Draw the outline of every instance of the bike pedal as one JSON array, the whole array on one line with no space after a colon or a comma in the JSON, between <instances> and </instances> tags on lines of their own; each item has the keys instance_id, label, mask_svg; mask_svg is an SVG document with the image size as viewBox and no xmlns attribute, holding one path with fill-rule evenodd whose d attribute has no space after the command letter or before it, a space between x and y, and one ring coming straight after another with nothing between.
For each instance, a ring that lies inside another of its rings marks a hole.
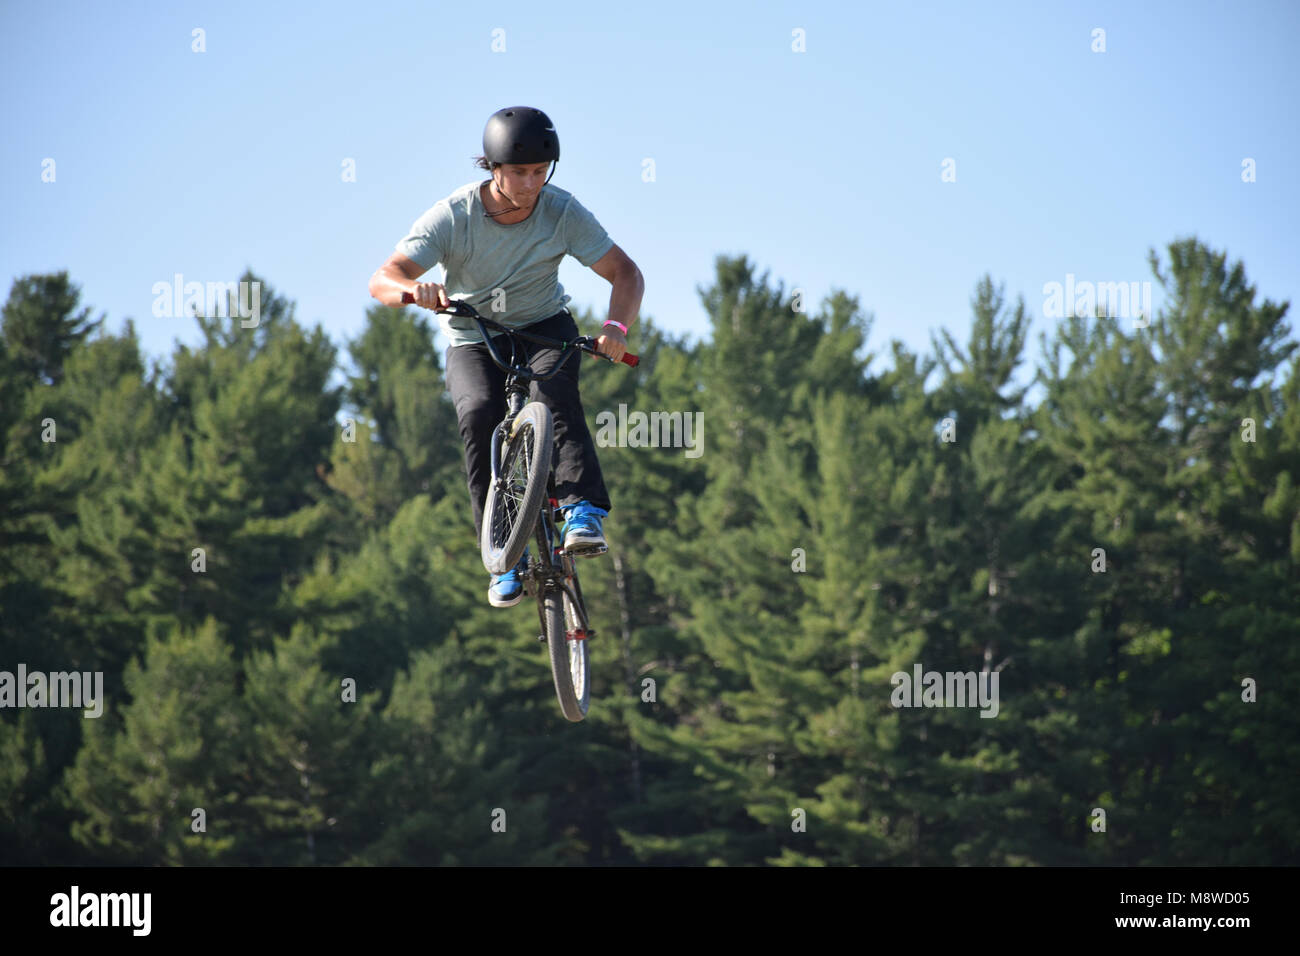
<instances>
[{"instance_id":1,"label":"bike pedal","mask_svg":"<svg viewBox=\"0 0 1300 956\"><path fill-rule=\"evenodd\" d=\"M583 546L579 545L572 548L566 549L565 553L575 558L584 557L592 557L607 553L609 545Z\"/></svg>"}]
</instances>

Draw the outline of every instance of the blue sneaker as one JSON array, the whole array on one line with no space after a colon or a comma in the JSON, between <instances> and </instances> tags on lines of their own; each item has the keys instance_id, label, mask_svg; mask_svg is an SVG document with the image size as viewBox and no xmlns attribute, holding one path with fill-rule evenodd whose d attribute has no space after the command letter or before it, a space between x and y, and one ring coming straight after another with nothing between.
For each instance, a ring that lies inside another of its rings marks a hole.
<instances>
[{"instance_id":1,"label":"blue sneaker","mask_svg":"<svg viewBox=\"0 0 1300 956\"><path fill-rule=\"evenodd\" d=\"M594 556L605 553L608 549L602 530L602 518L608 514L606 510L598 508L584 500L575 504L563 507L561 511L565 518L565 522L561 530L564 537L563 549L576 556Z\"/></svg>"},{"instance_id":2,"label":"blue sneaker","mask_svg":"<svg viewBox=\"0 0 1300 956\"><path fill-rule=\"evenodd\" d=\"M522 575L527 569L529 550L527 547L516 566L503 574L493 575L488 593L489 603L495 607L509 607L518 604L523 596Z\"/></svg>"}]
</instances>

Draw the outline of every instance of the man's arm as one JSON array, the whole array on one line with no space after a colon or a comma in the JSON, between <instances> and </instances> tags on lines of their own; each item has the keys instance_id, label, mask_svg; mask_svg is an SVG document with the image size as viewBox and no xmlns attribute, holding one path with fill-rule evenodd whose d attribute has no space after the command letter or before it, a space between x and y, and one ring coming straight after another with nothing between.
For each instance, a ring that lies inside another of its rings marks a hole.
<instances>
[{"instance_id":1,"label":"man's arm","mask_svg":"<svg viewBox=\"0 0 1300 956\"><path fill-rule=\"evenodd\" d=\"M590 268L613 285L607 318L620 322L630 329L638 314L644 292L644 281L639 268L616 243Z\"/></svg>"},{"instance_id":2,"label":"man's arm","mask_svg":"<svg viewBox=\"0 0 1300 956\"><path fill-rule=\"evenodd\" d=\"M415 281L428 270L401 253L394 253L372 276L369 282L369 293L384 305L395 308L403 306L402 293L411 292L416 296L417 304L427 308L448 304L443 285L436 283L420 283Z\"/></svg>"},{"instance_id":3,"label":"man's arm","mask_svg":"<svg viewBox=\"0 0 1300 956\"><path fill-rule=\"evenodd\" d=\"M590 267L613 285L607 318L620 322L630 329L639 310L644 292L644 280L636 264L616 244ZM627 350L626 336L614 325L606 325L597 339L597 350L618 362Z\"/></svg>"}]
</instances>

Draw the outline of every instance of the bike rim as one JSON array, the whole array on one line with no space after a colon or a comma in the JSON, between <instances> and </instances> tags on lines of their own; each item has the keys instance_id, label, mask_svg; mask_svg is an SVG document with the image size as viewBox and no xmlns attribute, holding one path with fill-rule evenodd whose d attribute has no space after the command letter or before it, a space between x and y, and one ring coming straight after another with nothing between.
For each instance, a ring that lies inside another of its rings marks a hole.
<instances>
[{"instance_id":1,"label":"bike rim","mask_svg":"<svg viewBox=\"0 0 1300 956\"><path fill-rule=\"evenodd\" d=\"M586 628L577 613L572 600L566 591L563 599L570 678L572 682L575 697L581 707L586 695L587 665L586 639Z\"/></svg>"},{"instance_id":2,"label":"bike rim","mask_svg":"<svg viewBox=\"0 0 1300 956\"><path fill-rule=\"evenodd\" d=\"M508 470L504 487L496 494L499 507L494 509L492 528L492 546L498 550L505 549L513 530L519 522L524 496L527 491L535 444L535 431L530 421L522 424L512 449L512 458L505 466Z\"/></svg>"}]
</instances>

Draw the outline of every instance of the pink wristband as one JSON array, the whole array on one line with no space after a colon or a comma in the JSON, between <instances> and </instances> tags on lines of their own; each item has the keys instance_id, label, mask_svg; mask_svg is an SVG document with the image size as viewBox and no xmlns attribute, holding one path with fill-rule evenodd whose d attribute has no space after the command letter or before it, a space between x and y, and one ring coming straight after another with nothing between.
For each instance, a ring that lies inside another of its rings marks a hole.
<instances>
[{"instance_id":1,"label":"pink wristband","mask_svg":"<svg viewBox=\"0 0 1300 956\"><path fill-rule=\"evenodd\" d=\"M625 336L628 331L627 327L616 320L608 319L604 322L604 326L613 325L620 329Z\"/></svg>"}]
</instances>

